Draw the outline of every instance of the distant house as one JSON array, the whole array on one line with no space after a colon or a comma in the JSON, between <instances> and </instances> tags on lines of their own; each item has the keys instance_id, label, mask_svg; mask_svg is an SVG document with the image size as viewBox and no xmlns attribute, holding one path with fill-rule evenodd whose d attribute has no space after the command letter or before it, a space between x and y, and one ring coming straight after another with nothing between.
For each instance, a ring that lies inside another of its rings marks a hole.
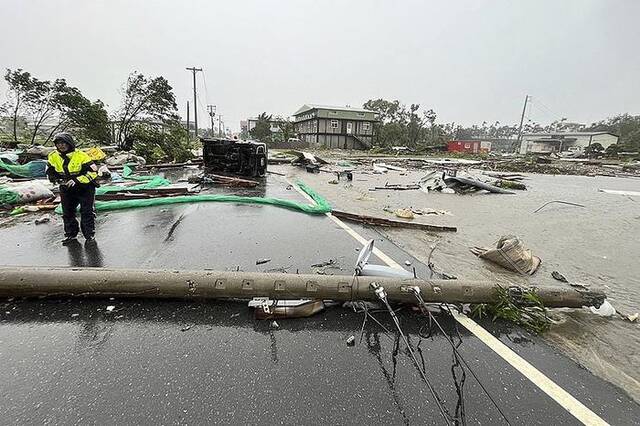
<instances>
[{"instance_id":1,"label":"distant house","mask_svg":"<svg viewBox=\"0 0 640 426\"><path fill-rule=\"evenodd\" d=\"M488 153L491 149L491 142L487 141L479 140L454 140L448 142L447 147L447 151L452 152L478 153Z\"/></svg>"},{"instance_id":2,"label":"distant house","mask_svg":"<svg viewBox=\"0 0 640 426\"><path fill-rule=\"evenodd\" d=\"M594 143L599 143L605 149L609 146L618 143L619 136L613 133L607 132L558 132L554 133L526 133L522 135L520 150L520 154L533 153L539 154L568 151L584 151L584 149Z\"/></svg>"},{"instance_id":3,"label":"distant house","mask_svg":"<svg viewBox=\"0 0 640 426\"><path fill-rule=\"evenodd\" d=\"M300 139L311 146L344 149L368 149L372 147L374 132L374 124L377 120L377 113L366 109L305 104L293 114L295 118L295 131Z\"/></svg>"}]
</instances>

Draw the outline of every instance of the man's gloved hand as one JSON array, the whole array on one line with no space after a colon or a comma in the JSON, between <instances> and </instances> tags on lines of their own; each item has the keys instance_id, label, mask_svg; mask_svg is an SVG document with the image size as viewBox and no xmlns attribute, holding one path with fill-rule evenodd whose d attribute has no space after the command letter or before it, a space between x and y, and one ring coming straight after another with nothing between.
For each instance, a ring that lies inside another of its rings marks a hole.
<instances>
[{"instance_id":1,"label":"man's gloved hand","mask_svg":"<svg viewBox=\"0 0 640 426\"><path fill-rule=\"evenodd\" d=\"M66 182L62 184L69 188L73 187L77 184L76 183L74 180L70 179Z\"/></svg>"}]
</instances>

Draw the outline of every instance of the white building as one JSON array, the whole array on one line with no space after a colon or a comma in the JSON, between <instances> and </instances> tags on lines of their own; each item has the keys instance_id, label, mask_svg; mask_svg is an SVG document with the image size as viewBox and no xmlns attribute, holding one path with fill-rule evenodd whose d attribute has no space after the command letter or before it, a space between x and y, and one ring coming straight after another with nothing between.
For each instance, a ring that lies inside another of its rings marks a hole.
<instances>
[{"instance_id":1,"label":"white building","mask_svg":"<svg viewBox=\"0 0 640 426\"><path fill-rule=\"evenodd\" d=\"M538 154L568 151L584 151L584 149L594 143L599 143L605 149L609 146L618 142L619 135L608 132L557 132L553 133L526 133L522 135L520 150L520 154L533 153L540 153Z\"/></svg>"}]
</instances>

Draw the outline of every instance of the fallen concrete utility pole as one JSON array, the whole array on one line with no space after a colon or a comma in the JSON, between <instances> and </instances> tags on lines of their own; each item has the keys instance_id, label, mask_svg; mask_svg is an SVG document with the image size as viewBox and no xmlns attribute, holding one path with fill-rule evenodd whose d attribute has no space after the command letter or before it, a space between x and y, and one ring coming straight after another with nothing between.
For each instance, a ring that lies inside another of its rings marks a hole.
<instances>
[{"instance_id":1,"label":"fallen concrete utility pole","mask_svg":"<svg viewBox=\"0 0 640 426\"><path fill-rule=\"evenodd\" d=\"M334 216L345 220L377 226L396 227L419 229L428 231L439 232L456 232L457 228L455 227L438 225L432 225L415 222L411 222L392 220L384 218L362 215L336 210L332 210L331 214Z\"/></svg>"},{"instance_id":2,"label":"fallen concrete utility pole","mask_svg":"<svg viewBox=\"0 0 640 426\"><path fill-rule=\"evenodd\" d=\"M389 278L365 276L332 276L238 272L113 269L101 268L17 267L0 267L0 297L116 297L206 299L268 297L273 300L296 299L327 299L343 301L354 300L376 300L377 296L369 284L376 283L386 289L389 301L404 302L415 302L415 298L410 286L418 286L426 302L465 303L489 303L495 300L497 285L485 282L454 280L426 280ZM581 290L565 285L532 289L547 307L565 307L600 306L606 295L598 290ZM514 286L508 289L515 298L530 289Z\"/></svg>"}]
</instances>

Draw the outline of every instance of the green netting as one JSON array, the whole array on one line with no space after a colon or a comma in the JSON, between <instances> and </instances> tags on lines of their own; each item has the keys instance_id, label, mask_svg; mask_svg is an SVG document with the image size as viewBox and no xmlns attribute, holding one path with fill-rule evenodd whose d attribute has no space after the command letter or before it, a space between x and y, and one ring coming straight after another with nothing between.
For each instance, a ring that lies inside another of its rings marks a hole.
<instances>
[{"instance_id":1,"label":"green netting","mask_svg":"<svg viewBox=\"0 0 640 426\"><path fill-rule=\"evenodd\" d=\"M44 177L46 175L45 171L46 171L47 162L43 160L35 160L27 163L23 165L9 163L0 158L0 168L6 170L11 174L16 176L30 178Z\"/></svg>"},{"instance_id":2,"label":"green netting","mask_svg":"<svg viewBox=\"0 0 640 426\"><path fill-rule=\"evenodd\" d=\"M134 175L132 170L129 166L125 164L123 167L123 171L122 176L127 179L139 181L150 181L160 176L155 175L146 176Z\"/></svg>"},{"instance_id":3,"label":"green netting","mask_svg":"<svg viewBox=\"0 0 640 426\"><path fill-rule=\"evenodd\" d=\"M151 176L152 179L146 181L146 182L130 186L105 185L101 186L96 189L96 194L99 195L114 192L129 190L139 190L152 189L164 186L170 185L171 182L159 176Z\"/></svg>"},{"instance_id":4,"label":"green netting","mask_svg":"<svg viewBox=\"0 0 640 426\"><path fill-rule=\"evenodd\" d=\"M14 191L12 191L3 186L0 186L0 205L13 204L17 204L20 199L20 197L18 193Z\"/></svg>"},{"instance_id":5,"label":"green netting","mask_svg":"<svg viewBox=\"0 0 640 426\"><path fill-rule=\"evenodd\" d=\"M145 207L185 203L212 202L226 202L248 204L255 204L272 205L310 214L323 214L331 211L331 207L325 199L299 180L296 184L315 201L315 205L309 205L295 201L268 197L253 197L219 194L206 194L187 196L180 196L133 200L97 201L94 208L99 212ZM61 214L61 209L59 205L55 212Z\"/></svg>"}]
</instances>

